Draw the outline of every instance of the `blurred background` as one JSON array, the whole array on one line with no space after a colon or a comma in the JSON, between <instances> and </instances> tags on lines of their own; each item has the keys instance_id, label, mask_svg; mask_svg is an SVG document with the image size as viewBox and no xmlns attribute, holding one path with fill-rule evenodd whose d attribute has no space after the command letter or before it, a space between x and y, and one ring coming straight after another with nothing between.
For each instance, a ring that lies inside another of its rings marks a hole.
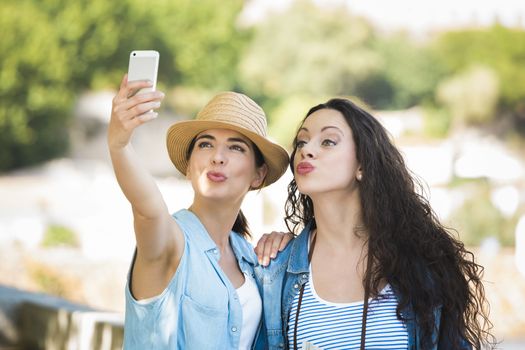
<instances>
[{"instance_id":1,"label":"blurred background","mask_svg":"<svg viewBox=\"0 0 525 350\"><path fill-rule=\"evenodd\" d=\"M14 305L24 293L43 293L97 310L112 312L118 321L124 309L124 285L134 246L131 210L114 179L104 138L111 109L111 101L127 68L130 50L153 49L160 52L158 89L167 93L158 119L139 128L132 143L158 183L172 212L192 203L191 188L170 163L165 147L164 134L171 123L192 117L217 91L234 90L248 94L266 110L271 138L289 148L296 129L309 108L334 96L350 97L366 106L388 129L414 174L428 185L425 192L440 219L453 228L485 268L485 285L495 334L504 349L525 348L525 118L525 3L521 0L476 0L423 2L414 0L323 1L283 0L220 1L160 0L24 0L0 2L0 286L0 344L20 344L20 318ZM250 193L243 206L256 240L264 231L284 230L283 207L291 175L287 173L280 181L257 194Z\"/></svg>"}]
</instances>

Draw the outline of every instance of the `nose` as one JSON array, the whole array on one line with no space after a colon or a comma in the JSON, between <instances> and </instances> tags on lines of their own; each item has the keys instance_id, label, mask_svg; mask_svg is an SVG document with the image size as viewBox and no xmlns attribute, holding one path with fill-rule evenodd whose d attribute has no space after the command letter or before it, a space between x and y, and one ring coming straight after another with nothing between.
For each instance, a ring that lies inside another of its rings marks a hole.
<instances>
[{"instance_id":1,"label":"nose","mask_svg":"<svg viewBox=\"0 0 525 350\"><path fill-rule=\"evenodd\" d=\"M311 142L304 144L303 147L300 148L300 153L302 158L305 159L305 158L310 159L315 158L315 153Z\"/></svg>"},{"instance_id":2,"label":"nose","mask_svg":"<svg viewBox=\"0 0 525 350\"><path fill-rule=\"evenodd\" d=\"M212 164L217 165L224 165L226 162L226 158L224 154L224 152L221 147L217 147L213 153L211 160Z\"/></svg>"}]
</instances>

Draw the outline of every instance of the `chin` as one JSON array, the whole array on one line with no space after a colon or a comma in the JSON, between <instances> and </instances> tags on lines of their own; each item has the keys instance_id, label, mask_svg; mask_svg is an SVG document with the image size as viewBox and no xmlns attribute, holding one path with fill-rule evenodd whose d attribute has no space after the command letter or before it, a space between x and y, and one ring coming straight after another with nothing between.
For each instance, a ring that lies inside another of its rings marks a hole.
<instances>
[{"instance_id":1,"label":"chin","mask_svg":"<svg viewBox=\"0 0 525 350\"><path fill-rule=\"evenodd\" d=\"M307 181L310 179L305 179L303 178L298 181L296 180L297 187L298 189L302 194L309 195L312 193L318 192L325 186L320 186L320 185L319 181Z\"/></svg>"},{"instance_id":2,"label":"chin","mask_svg":"<svg viewBox=\"0 0 525 350\"><path fill-rule=\"evenodd\" d=\"M208 190L206 191L202 191L201 193L203 197L211 199L215 199L219 200L227 197L227 194L222 191L212 190Z\"/></svg>"},{"instance_id":3,"label":"chin","mask_svg":"<svg viewBox=\"0 0 525 350\"><path fill-rule=\"evenodd\" d=\"M309 196L313 193L317 192L314 187L313 189L312 187L314 186L299 186L298 184L298 190L301 194Z\"/></svg>"},{"instance_id":4,"label":"chin","mask_svg":"<svg viewBox=\"0 0 525 350\"><path fill-rule=\"evenodd\" d=\"M327 184L322 184L316 183L318 184L311 184L299 186L298 184L298 189L301 194L306 195L310 197L317 195L327 194L328 193L343 190L345 190L345 187L343 187L333 186L335 185L330 183L328 187Z\"/></svg>"},{"instance_id":5,"label":"chin","mask_svg":"<svg viewBox=\"0 0 525 350\"><path fill-rule=\"evenodd\" d=\"M214 200L220 202L231 201L235 201L235 199L241 196L241 194L237 194L230 190L218 189L208 189L210 190L201 192L201 195L209 200Z\"/></svg>"}]
</instances>

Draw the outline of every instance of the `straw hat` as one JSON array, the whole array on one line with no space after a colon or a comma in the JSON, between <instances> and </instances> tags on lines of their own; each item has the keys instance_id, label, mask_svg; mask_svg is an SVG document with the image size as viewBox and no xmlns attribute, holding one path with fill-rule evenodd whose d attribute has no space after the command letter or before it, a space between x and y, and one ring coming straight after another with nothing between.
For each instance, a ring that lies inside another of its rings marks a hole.
<instances>
[{"instance_id":1,"label":"straw hat","mask_svg":"<svg viewBox=\"0 0 525 350\"><path fill-rule=\"evenodd\" d=\"M188 164L186 157L190 142L200 133L209 129L229 129L240 133L253 142L261 152L268 167L268 172L262 187L269 185L279 179L286 170L289 162L288 154L285 149L267 139L267 123L264 111L255 102L245 95L233 92L222 92L215 96L197 115L195 120L177 122L170 127L167 133L167 148L171 161L180 172L185 175Z\"/></svg>"}]
</instances>

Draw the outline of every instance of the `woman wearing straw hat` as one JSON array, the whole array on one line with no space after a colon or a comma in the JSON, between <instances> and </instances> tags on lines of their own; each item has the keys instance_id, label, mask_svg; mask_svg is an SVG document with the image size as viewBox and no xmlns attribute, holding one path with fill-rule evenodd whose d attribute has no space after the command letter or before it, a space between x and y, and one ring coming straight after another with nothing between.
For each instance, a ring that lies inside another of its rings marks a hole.
<instances>
[{"instance_id":1,"label":"woman wearing straw hat","mask_svg":"<svg viewBox=\"0 0 525 350\"><path fill-rule=\"evenodd\" d=\"M139 164L130 144L130 139L135 128L157 116L153 110L159 107L164 94L157 91L133 95L135 91L150 86L146 81L128 82L124 76L118 93L114 99L108 134L108 144L114 169L119 185L132 206L137 247L131 266L126 289L126 306L124 344L125 349L250 349L261 322L262 304L258 289L253 278L253 267L257 262L252 246L243 238L249 234L247 223L240 209L243 198L249 190L259 189L276 181L285 172L289 159L286 150L266 139L266 119L263 110L247 96L232 92L219 93L198 114L196 120L178 122L171 126L167 135L167 145L169 156L175 167L189 179L194 190L194 200L190 207L171 215L153 179Z\"/></svg>"}]
</instances>

